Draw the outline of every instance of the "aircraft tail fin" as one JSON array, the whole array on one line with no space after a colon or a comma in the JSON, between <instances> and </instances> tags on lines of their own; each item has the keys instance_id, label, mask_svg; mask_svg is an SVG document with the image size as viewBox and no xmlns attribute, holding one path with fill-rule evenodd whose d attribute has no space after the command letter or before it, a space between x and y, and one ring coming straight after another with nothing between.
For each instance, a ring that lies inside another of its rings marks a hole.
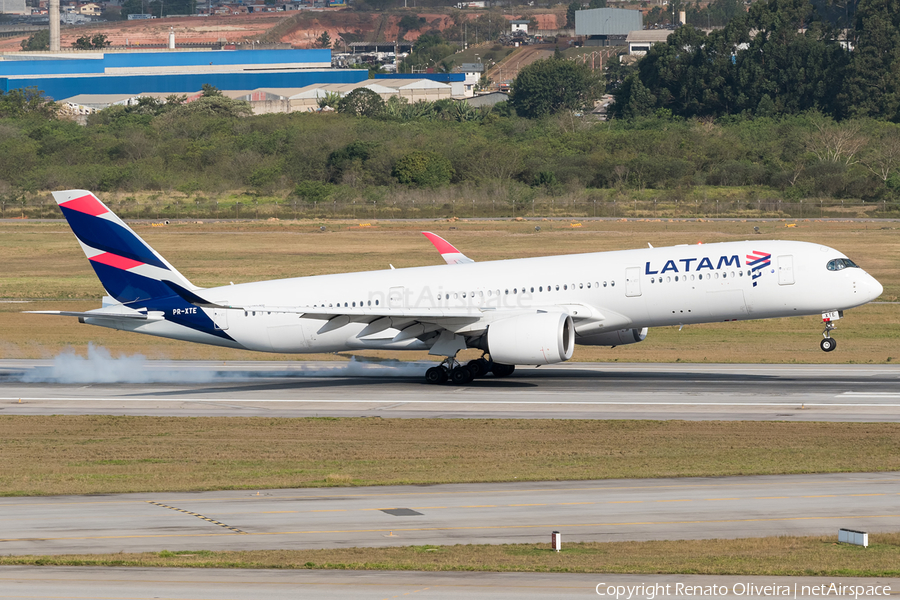
<instances>
[{"instance_id":1,"label":"aircraft tail fin","mask_svg":"<svg viewBox=\"0 0 900 600\"><path fill-rule=\"evenodd\" d=\"M188 290L199 289L192 284L93 194L85 190L66 190L52 193L102 284L110 295L122 304L173 296L173 289L165 282L170 282Z\"/></svg>"}]
</instances>

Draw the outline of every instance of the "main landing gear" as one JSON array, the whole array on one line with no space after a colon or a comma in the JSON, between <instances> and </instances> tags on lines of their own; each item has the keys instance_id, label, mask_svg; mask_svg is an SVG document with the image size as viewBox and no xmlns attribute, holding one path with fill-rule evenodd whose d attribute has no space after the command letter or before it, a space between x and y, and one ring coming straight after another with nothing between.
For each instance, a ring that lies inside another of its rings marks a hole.
<instances>
[{"instance_id":1,"label":"main landing gear","mask_svg":"<svg viewBox=\"0 0 900 600\"><path fill-rule=\"evenodd\" d=\"M483 357L470 361L463 365L450 356L439 365L428 369L425 375L426 382L430 384L436 384L451 383L455 385L465 385L477 378L483 377L490 373L497 377L505 377L511 375L515 369L515 365L508 365L497 363Z\"/></svg>"},{"instance_id":2,"label":"main landing gear","mask_svg":"<svg viewBox=\"0 0 900 600\"><path fill-rule=\"evenodd\" d=\"M822 314L825 328L822 335L824 339L820 343L820 348L826 352L830 352L836 349L837 345L836 340L830 337L830 332L837 328L834 322L842 317L842 311L834 311Z\"/></svg>"}]
</instances>

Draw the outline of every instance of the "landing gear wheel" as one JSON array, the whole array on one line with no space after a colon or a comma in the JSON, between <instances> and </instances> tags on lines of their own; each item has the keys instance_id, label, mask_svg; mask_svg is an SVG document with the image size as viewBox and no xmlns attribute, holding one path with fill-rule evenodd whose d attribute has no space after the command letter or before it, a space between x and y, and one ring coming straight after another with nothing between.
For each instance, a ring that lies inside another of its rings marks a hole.
<instances>
[{"instance_id":1,"label":"landing gear wheel","mask_svg":"<svg viewBox=\"0 0 900 600\"><path fill-rule=\"evenodd\" d=\"M473 378L472 370L467 366L460 366L451 370L450 375L450 379L454 385L464 385L470 383Z\"/></svg>"},{"instance_id":2,"label":"landing gear wheel","mask_svg":"<svg viewBox=\"0 0 900 600\"><path fill-rule=\"evenodd\" d=\"M820 343L820 348L826 352L830 352L834 350L837 346L836 339L830 338L824 338Z\"/></svg>"},{"instance_id":3,"label":"landing gear wheel","mask_svg":"<svg viewBox=\"0 0 900 600\"><path fill-rule=\"evenodd\" d=\"M446 370L443 367L439 366L430 368L426 371L425 378L426 382L430 384L441 384L446 382L448 378Z\"/></svg>"},{"instance_id":4,"label":"landing gear wheel","mask_svg":"<svg viewBox=\"0 0 900 600\"><path fill-rule=\"evenodd\" d=\"M515 369L515 365L507 365L494 362L491 371L495 377L506 377L512 374Z\"/></svg>"},{"instance_id":5,"label":"landing gear wheel","mask_svg":"<svg viewBox=\"0 0 900 600\"><path fill-rule=\"evenodd\" d=\"M484 376L490 371L490 366L487 360L482 358L470 361L466 366L472 371L473 378L479 378Z\"/></svg>"}]
</instances>

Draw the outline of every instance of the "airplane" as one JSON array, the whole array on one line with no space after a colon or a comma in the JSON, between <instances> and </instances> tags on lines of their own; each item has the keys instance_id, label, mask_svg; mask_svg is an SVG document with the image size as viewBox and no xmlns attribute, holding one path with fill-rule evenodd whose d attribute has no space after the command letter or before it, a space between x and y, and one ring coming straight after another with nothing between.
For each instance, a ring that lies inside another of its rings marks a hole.
<instances>
[{"instance_id":1,"label":"airplane","mask_svg":"<svg viewBox=\"0 0 900 600\"><path fill-rule=\"evenodd\" d=\"M444 360L424 373L427 383L466 385L478 376L509 377L518 365L547 365L571 359L575 345L612 347L644 341L650 327L821 314L824 326L820 348L828 353L837 347L831 333L844 310L868 303L882 294L883 285L843 254L825 245L794 241L760 240L677 246L481 262L472 261L439 236L425 232L448 264L431 266L292 278L207 288L195 286L143 240L92 193L83 189L52 192L54 197L107 293L101 308L88 311L28 311L37 313L77 317L82 323L174 339L263 352L314 353L362 350L424 350ZM468 347L482 350L484 355L463 365L455 357Z\"/></svg>"}]
</instances>

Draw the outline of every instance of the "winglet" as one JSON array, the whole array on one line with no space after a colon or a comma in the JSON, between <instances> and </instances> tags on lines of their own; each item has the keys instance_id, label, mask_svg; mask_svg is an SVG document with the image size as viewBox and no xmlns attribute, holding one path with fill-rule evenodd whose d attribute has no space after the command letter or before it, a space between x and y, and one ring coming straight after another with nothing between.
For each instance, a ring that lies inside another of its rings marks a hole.
<instances>
[{"instance_id":1,"label":"winglet","mask_svg":"<svg viewBox=\"0 0 900 600\"><path fill-rule=\"evenodd\" d=\"M463 254L451 244L441 237L431 232L421 232L433 244L447 264L459 264L476 262Z\"/></svg>"}]
</instances>

